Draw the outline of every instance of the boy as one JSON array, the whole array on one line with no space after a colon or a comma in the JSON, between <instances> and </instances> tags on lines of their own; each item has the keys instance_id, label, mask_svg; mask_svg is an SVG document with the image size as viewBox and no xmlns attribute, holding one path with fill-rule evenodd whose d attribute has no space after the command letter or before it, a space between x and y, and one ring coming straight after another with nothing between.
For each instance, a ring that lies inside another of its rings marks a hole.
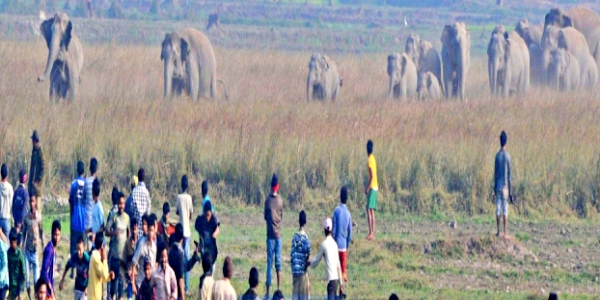
<instances>
[{"instance_id":1,"label":"boy","mask_svg":"<svg viewBox=\"0 0 600 300\"><path fill-rule=\"evenodd\" d=\"M138 240L138 234L139 230L137 221L134 219L130 219L130 234L124 249L124 257L126 262L127 274L127 296L129 300L133 299L132 280L132 270L133 266L132 262Z\"/></svg>"},{"instance_id":2,"label":"boy","mask_svg":"<svg viewBox=\"0 0 600 300\"><path fill-rule=\"evenodd\" d=\"M37 250L43 243L42 218L41 213L37 211L37 191L32 190L29 203L30 207L30 211L25 218L23 231L25 235L25 242L23 246L26 263L27 289L29 294L31 286L37 282L40 276L39 269Z\"/></svg>"},{"instance_id":3,"label":"boy","mask_svg":"<svg viewBox=\"0 0 600 300\"><path fill-rule=\"evenodd\" d=\"M157 235L163 238L158 238L165 242L169 241L170 233L169 235L168 229L169 225L168 220L170 212L170 205L168 202L164 202L162 210L163 214L160 220L157 225Z\"/></svg>"},{"instance_id":4,"label":"boy","mask_svg":"<svg viewBox=\"0 0 600 300\"><path fill-rule=\"evenodd\" d=\"M42 266L41 268L40 277L44 279L48 284L47 298L50 299L55 300L56 298L54 279L55 266L58 243L60 242L61 232L61 225L59 220L54 220L52 224L52 228L51 233L52 233L51 240L44 249L43 254Z\"/></svg>"},{"instance_id":5,"label":"boy","mask_svg":"<svg viewBox=\"0 0 600 300\"><path fill-rule=\"evenodd\" d=\"M74 300L82 300L87 299L87 295L88 275L90 260L88 253L85 250L85 241L83 236L79 236L77 242L77 251L73 253L67 263L62 277L59 286L59 290L62 291L64 286L64 280L67 273L69 269L75 269L76 271L74 290Z\"/></svg>"},{"instance_id":6,"label":"boy","mask_svg":"<svg viewBox=\"0 0 600 300\"><path fill-rule=\"evenodd\" d=\"M118 209L117 213L109 218L107 225L106 235L111 237L109 259L110 270L115 273L115 280L111 281L110 286L110 299L114 296L118 299L122 298L122 293L125 283L125 271L123 267L127 263L123 255L125 251L126 244L130 234L129 228L130 220L129 216L124 212L125 204L124 193L118 192L114 197L119 199L117 205Z\"/></svg>"},{"instance_id":7,"label":"boy","mask_svg":"<svg viewBox=\"0 0 600 300\"><path fill-rule=\"evenodd\" d=\"M20 235L14 227L9 234L10 247L7 253L8 264L9 272L9 300L13 300L16 299L21 300L20 294L24 291L26 277L26 265L24 256L20 248L19 242L21 239Z\"/></svg>"},{"instance_id":8,"label":"boy","mask_svg":"<svg viewBox=\"0 0 600 300\"><path fill-rule=\"evenodd\" d=\"M29 203L29 194L27 190L26 184L27 180L27 174L23 168L19 173L19 177L20 183L17 188L14 195L12 206L12 213L14 221L14 225L17 230L17 233L21 233L24 219L27 214L27 206Z\"/></svg>"},{"instance_id":9,"label":"boy","mask_svg":"<svg viewBox=\"0 0 600 300\"><path fill-rule=\"evenodd\" d=\"M99 233L104 232L104 223L105 217L103 207L101 201L99 201L100 187L100 182L96 178L93 183L92 190L93 200L95 204L92 211L92 236L95 241L95 235Z\"/></svg>"},{"instance_id":10,"label":"boy","mask_svg":"<svg viewBox=\"0 0 600 300\"><path fill-rule=\"evenodd\" d=\"M140 289L138 293L138 300L155 300L155 293L154 289L155 285L154 281L152 278L152 264L147 260L144 265L144 271L145 275L144 279L141 284Z\"/></svg>"}]
</instances>

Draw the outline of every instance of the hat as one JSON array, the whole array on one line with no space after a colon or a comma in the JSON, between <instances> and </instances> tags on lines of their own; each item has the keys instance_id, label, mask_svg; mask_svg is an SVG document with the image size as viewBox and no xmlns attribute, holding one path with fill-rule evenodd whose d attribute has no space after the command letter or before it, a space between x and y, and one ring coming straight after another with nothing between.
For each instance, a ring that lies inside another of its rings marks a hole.
<instances>
[{"instance_id":1,"label":"hat","mask_svg":"<svg viewBox=\"0 0 600 300\"><path fill-rule=\"evenodd\" d=\"M135 175L133 175L131 179L131 185L135 187L137 187L137 186L139 182L138 177Z\"/></svg>"},{"instance_id":2,"label":"hat","mask_svg":"<svg viewBox=\"0 0 600 300\"><path fill-rule=\"evenodd\" d=\"M32 135L31 138L33 140L37 142L39 141L39 136L37 130L34 130Z\"/></svg>"},{"instance_id":3,"label":"hat","mask_svg":"<svg viewBox=\"0 0 600 300\"><path fill-rule=\"evenodd\" d=\"M332 222L331 218L327 217L324 221L323 226L325 230L331 231L332 229Z\"/></svg>"},{"instance_id":4,"label":"hat","mask_svg":"<svg viewBox=\"0 0 600 300\"><path fill-rule=\"evenodd\" d=\"M274 173L272 177L271 184L271 186L272 188L276 187L279 183L277 175Z\"/></svg>"}]
</instances>

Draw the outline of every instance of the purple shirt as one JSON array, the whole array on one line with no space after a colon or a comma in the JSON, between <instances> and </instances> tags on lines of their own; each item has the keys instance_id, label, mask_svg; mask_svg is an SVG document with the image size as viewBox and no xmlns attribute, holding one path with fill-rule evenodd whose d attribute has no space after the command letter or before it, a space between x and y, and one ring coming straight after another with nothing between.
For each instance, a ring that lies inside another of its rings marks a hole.
<instances>
[{"instance_id":1,"label":"purple shirt","mask_svg":"<svg viewBox=\"0 0 600 300\"><path fill-rule=\"evenodd\" d=\"M41 269L40 276L45 279L46 282L50 284L54 291L54 268L56 257L56 253L54 248L52 242L49 242L45 248L43 252L43 257ZM52 290L48 289L47 294L49 296L51 296L51 291Z\"/></svg>"}]
</instances>

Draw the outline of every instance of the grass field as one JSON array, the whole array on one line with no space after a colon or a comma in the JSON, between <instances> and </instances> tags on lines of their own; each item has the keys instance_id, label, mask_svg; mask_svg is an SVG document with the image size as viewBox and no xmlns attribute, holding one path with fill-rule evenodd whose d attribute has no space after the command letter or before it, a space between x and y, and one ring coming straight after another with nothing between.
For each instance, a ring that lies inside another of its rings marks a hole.
<instances>
[{"instance_id":1,"label":"grass field","mask_svg":"<svg viewBox=\"0 0 600 300\"><path fill-rule=\"evenodd\" d=\"M597 217L600 171L598 114L600 106L596 94L585 92L562 94L535 89L530 94L502 99L489 97L485 59L475 56L468 78L468 101L427 102L383 99L387 89L386 54L333 54L345 83L337 103L305 103L305 85L309 53L216 48L219 76L228 83L230 98L213 100L162 99L162 70L159 47L107 45L84 45L85 57L80 100L76 103L47 103L48 84L35 81L44 69L47 50L41 39L35 42L0 41L1 99L0 161L9 164L11 182L15 182L18 169L28 166L31 130L38 129L47 161L46 193L66 197L76 161L98 157L105 207L112 184L127 189L129 177L141 166L146 168L155 212L164 201L174 201L182 174L190 174L192 195L198 199L201 181L207 179L224 225L220 240L221 254L234 256L236 291L244 292L249 268L258 265L264 281L264 231L260 210L272 172L280 174L286 211L284 255L286 259L298 209L307 209L310 213L310 231L314 252L322 237L317 225L336 205L339 188L344 184L351 190L350 208L360 227L351 260L349 295L353 298L379 299L394 291L408 298L524 298L555 289L577 296L597 295ZM498 135L502 129L508 131L517 203L510 212L518 221L511 241L499 241L491 237L493 157L498 149ZM382 224L381 238L375 243L364 243L363 185L366 179L366 140L373 139L379 167ZM312 276L315 296L324 294L322 266ZM457 218L459 230L448 229L443 222ZM283 288L289 294L292 282L286 277ZM51 208L52 213L65 213L65 208ZM283 271L289 273L288 261Z\"/></svg>"}]
</instances>

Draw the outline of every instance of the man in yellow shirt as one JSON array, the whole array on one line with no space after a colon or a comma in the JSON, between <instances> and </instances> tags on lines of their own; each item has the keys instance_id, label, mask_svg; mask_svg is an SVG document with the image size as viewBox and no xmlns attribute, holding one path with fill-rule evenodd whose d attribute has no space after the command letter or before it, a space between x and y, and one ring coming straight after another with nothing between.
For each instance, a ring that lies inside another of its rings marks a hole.
<instances>
[{"instance_id":1,"label":"man in yellow shirt","mask_svg":"<svg viewBox=\"0 0 600 300\"><path fill-rule=\"evenodd\" d=\"M103 283L107 283L115 278L114 272L109 272L107 260L107 252L105 248L104 235L101 233L97 233L94 244L95 248L92 253L90 260L89 278L88 285L88 300L102 300L102 287Z\"/></svg>"},{"instance_id":2,"label":"man in yellow shirt","mask_svg":"<svg viewBox=\"0 0 600 300\"><path fill-rule=\"evenodd\" d=\"M368 184L365 188L365 193L367 197L367 204L366 209L369 226L369 233L366 240L373 240L375 237L375 222L374 211L378 209L378 185L377 170L377 166L375 158L373 154L373 143L370 139L367 143L368 165L368 173L369 177Z\"/></svg>"}]
</instances>

